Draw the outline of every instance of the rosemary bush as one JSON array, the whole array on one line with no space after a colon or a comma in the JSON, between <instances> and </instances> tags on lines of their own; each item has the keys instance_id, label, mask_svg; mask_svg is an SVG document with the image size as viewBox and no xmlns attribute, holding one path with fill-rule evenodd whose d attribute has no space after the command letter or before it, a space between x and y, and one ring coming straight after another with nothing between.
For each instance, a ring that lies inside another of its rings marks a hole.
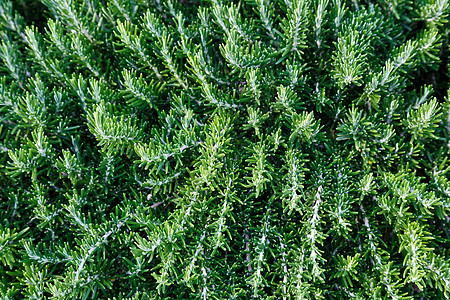
<instances>
[{"instance_id":1,"label":"rosemary bush","mask_svg":"<svg viewBox=\"0 0 450 300\"><path fill-rule=\"evenodd\" d=\"M0 294L2 299L442 299L450 297L449 225L450 215L450 110L448 66L448 0L350 0L243 0L239 1L107 0L0 0Z\"/></svg>"}]
</instances>

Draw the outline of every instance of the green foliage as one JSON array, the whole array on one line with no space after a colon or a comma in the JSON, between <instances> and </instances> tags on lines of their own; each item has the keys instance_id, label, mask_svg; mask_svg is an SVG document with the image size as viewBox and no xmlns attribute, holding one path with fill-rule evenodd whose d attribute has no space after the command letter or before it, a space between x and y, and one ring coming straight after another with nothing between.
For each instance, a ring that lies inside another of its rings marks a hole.
<instances>
[{"instance_id":1,"label":"green foliage","mask_svg":"<svg viewBox=\"0 0 450 300\"><path fill-rule=\"evenodd\" d=\"M205 1L127 0L0 0L0 299L450 299L450 112L448 0L391 1L289 0Z\"/></svg>"}]
</instances>

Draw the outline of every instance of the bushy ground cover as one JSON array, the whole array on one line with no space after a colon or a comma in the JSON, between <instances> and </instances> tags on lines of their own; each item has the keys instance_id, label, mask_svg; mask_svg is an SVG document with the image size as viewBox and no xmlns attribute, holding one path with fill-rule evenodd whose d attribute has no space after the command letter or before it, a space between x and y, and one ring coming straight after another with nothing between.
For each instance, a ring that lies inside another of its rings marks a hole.
<instances>
[{"instance_id":1,"label":"bushy ground cover","mask_svg":"<svg viewBox=\"0 0 450 300\"><path fill-rule=\"evenodd\" d=\"M450 111L448 65L448 0L393 1L293 0L204 1L142 0L0 0L0 296L4 299L448 299L450 286L449 238L450 183L449 179Z\"/></svg>"}]
</instances>

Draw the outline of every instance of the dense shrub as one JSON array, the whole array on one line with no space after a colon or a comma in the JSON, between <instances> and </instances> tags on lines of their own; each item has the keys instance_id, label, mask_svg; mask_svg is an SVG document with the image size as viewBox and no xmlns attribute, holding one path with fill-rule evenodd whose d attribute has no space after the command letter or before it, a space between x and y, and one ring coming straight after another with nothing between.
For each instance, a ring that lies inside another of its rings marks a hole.
<instances>
[{"instance_id":1,"label":"dense shrub","mask_svg":"<svg viewBox=\"0 0 450 300\"><path fill-rule=\"evenodd\" d=\"M3 299L125 299L448 299L450 286L449 237L450 183L449 179L450 113L448 66L448 0L395 1L281 0L218 1L126 0L0 0L0 294Z\"/></svg>"}]
</instances>

